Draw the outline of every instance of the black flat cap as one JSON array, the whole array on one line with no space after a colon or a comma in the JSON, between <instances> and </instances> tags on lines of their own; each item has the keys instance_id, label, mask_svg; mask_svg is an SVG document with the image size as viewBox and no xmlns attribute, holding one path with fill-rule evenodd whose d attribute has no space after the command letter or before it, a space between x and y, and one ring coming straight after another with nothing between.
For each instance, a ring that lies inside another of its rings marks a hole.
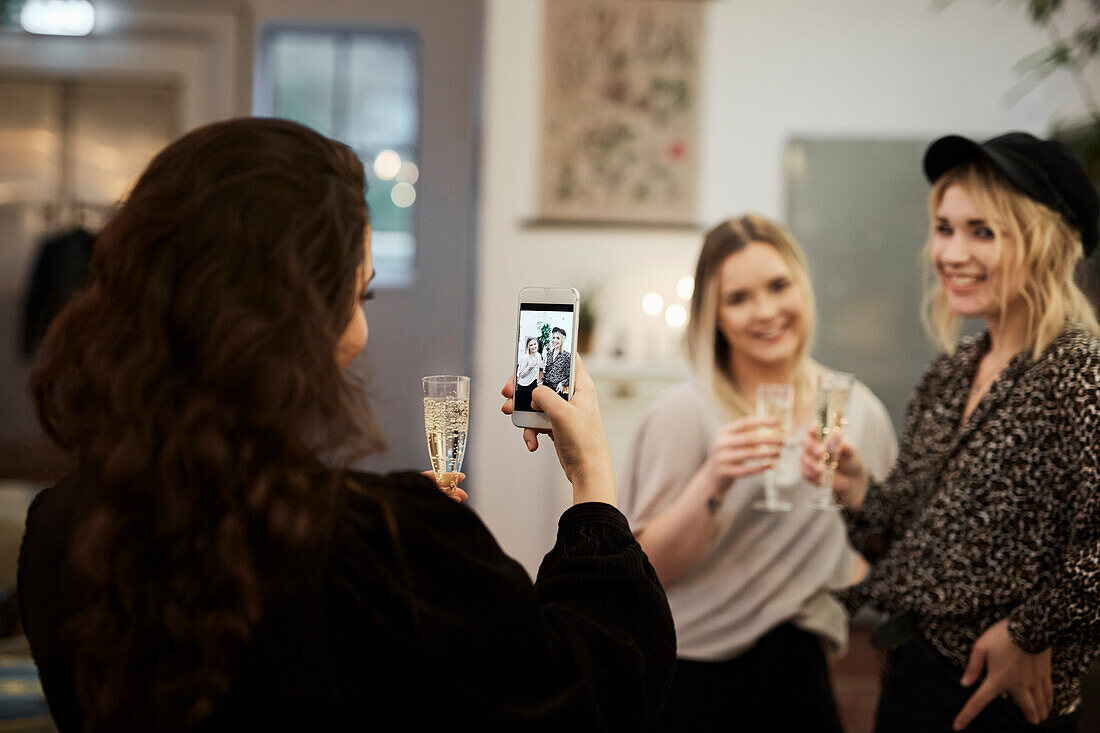
<instances>
[{"instance_id":1,"label":"black flat cap","mask_svg":"<svg viewBox=\"0 0 1100 733\"><path fill-rule=\"evenodd\" d=\"M1042 140L1024 132L1010 132L980 144L967 138L953 135L940 138L931 144L925 152L923 165L926 178L932 183L949 170L976 160L984 160L1003 175L1016 188L1027 196L1061 214L1067 223L1079 232L1086 258L1097 246L1100 206L1096 191L1083 166L1064 144L1055 140Z\"/></svg>"}]
</instances>

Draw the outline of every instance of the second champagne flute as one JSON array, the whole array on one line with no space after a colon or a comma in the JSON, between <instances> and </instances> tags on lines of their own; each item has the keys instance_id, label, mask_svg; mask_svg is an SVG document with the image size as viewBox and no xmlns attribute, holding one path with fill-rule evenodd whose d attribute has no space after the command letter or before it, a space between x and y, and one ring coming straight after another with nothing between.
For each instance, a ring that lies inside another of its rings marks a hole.
<instances>
[{"instance_id":1,"label":"second champagne flute","mask_svg":"<svg viewBox=\"0 0 1100 733\"><path fill-rule=\"evenodd\" d=\"M791 426L794 397L794 388L787 384L760 384L757 389L756 401L757 417L776 419L780 425L776 428L761 428L784 442ZM776 482L776 470L774 466L764 471L764 499L753 505L755 510L767 512L786 512L792 509L792 504L779 498Z\"/></svg>"},{"instance_id":2,"label":"second champagne flute","mask_svg":"<svg viewBox=\"0 0 1100 733\"><path fill-rule=\"evenodd\" d=\"M438 375L422 378L425 430L433 470L440 488L452 492L457 486L467 441L468 427L470 378L466 376Z\"/></svg>"},{"instance_id":3,"label":"second champagne flute","mask_svg":"<svg viewBox=\"0 0 1100 733\"><path fill-rule=\"evenodd\" d=\"M846 415L848 410L854 378L852 374L841 372L828 372L820 375L816 396L816 416L818 437L824 447L822 471L818 495L810 502L813 507L822 510L835 511L843 507L836 502L833 489L839 456L843 441L843 429L847 422Z\"/></svg>"}]
</instances>

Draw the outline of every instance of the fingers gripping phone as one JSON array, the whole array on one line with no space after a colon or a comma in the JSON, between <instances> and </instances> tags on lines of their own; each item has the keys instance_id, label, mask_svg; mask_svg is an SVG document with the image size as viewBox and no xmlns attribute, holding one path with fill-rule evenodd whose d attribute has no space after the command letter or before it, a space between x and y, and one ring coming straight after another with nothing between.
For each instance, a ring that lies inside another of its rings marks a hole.
<instances>
[{"instance_id":1,"label":"fingers gripping phone","mask_svg":"<svg viewBox=\"0 0 1100 733\"><path fill-rule=\"evenodd\" d=\"M532 405L532 393L539 384L545 385L567 401L571 396L575 376L573 353L575 349L579 300L579 292L574 288L542 288L530 287L520 290L515 345L515 393L512 420L516 426L546 429L551 427L549 419Z\"/></svg>"}]
</instances>

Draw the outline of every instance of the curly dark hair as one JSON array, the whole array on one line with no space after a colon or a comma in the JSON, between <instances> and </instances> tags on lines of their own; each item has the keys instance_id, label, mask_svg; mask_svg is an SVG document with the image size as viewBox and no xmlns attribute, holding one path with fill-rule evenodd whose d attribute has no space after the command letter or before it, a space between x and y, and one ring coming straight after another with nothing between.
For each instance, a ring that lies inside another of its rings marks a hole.
<instances>
[{"instance_id":1,"label":"curly dark hair","mask_svg":"<svg viewBox=\"0 0 1100 733\"><path fill-rule=\"evenodd\" d=\"M382 445L359 389L350 384L335 360L337 343L358 302L367 218L362 165L350 149L293 122L243 117L202 127L175 141L154 158L95 242L88 287L70 302L49 329L31 385L40 421L54 441L75 452L90 499L71 546L69 563L89 602L64 628L74 647L75 678L88 730L166 730L190 728L209 716L231 687L235 667L264 613L265 602L284 564L315 545L330 525L344 473L324 467L319 456L349 451L362 455Z\"/></svg>"}]
</instances>

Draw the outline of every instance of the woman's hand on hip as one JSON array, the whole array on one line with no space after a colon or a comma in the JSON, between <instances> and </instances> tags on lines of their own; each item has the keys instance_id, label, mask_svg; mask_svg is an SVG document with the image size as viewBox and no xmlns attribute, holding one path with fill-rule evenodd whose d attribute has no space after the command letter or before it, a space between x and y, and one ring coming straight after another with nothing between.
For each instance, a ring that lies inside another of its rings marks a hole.
<instances>
[{"instance_id":1,"label":"woman's hand on hip","mask_svg":"<svg viewBox=\"0 0 1100 733\"><path fill-rule=\"evenodd\" d=\"M1008 632L1008 621L1005 619L993 625L976 641L966 670L960 682L965 686L973 685L985 670L985 679L961 710L954 722L954 730L962 730L992 701L1003 692L1009 693L1030 723L1039 724L1050 715L1053 705L1053 691L1051 677L1051 652L1049 648L1037 654L1029 654L1014 644Z\"/></svg>"},{"instance_id":2,"label":"woman's hand on hip","mask_svg":"<svg viewBox=\"0 0 1100 733\"><path fill-rule=\"evenodd\" d=\"M860 458L857 450L849 443L841 441L833 489L839 500L852 512L858 512L868 491L869 475ZM800 461L800 470L804 478L815 485L821 485L825 447L818 439L816 430L809 429L803 439L803 449Z\"/></svg>"}]
</instances>

